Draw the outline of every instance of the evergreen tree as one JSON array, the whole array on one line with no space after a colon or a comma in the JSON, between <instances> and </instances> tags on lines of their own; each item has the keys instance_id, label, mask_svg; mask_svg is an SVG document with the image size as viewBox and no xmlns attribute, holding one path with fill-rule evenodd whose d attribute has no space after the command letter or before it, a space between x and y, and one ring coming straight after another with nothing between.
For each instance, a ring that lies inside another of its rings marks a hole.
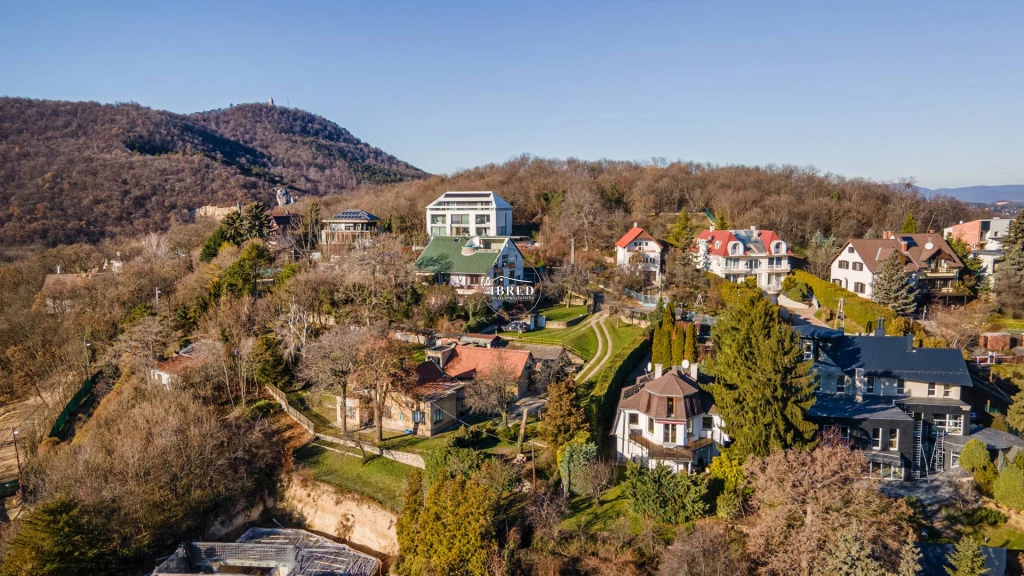
<instances>
[{"instance_id":1,"label":"evergreen tree","mask_svg":"<svg viewBox=\"0 0 1024 576\"><path fill-rule=\"evenodd\" d=\"M100 527L92 525L91 516L77 501L70 498L63 497L39 505L25 516L20 528L6 544L3 556L0 560L0 576L84 576L115 573L116 557L120 551Z\"/></svg>"},{"instance_id":2,"label":"evergreen tree","mask_svg":"<svg viewBox=\"0 0 1024 576\"><path fill-rule=\"evenodd\" d=\"M730 449L739 459L751 454L766 456L774 449L813 447L817 427L805 419L807 411L815 400L811 362L805 362L798 337L779 315L777 306L772 305L757 289L745 288L736 294L734 303L719 318L712 335L716 351L708 372L717 378L711 390L726 426L727 433L735 440Z\"/></svg>"},{"instance_id":3,"label":"evergreen tree","mask_svg":"<svg viewBox=\"0 0 1024 576\"><path fill-rule=\"evenodd\" d=\"M674 317L674 305L670 303L666 306L662 316L662 321L660 329L660 338L656 335L655 346L652 350L652 363L667 366L671 365L672 355L672 338L674 331L675 322Z\"/></svg>"},{"instance_id":4,"label":"evergreen tree","mask_svg":"<svg viewBox=\"0 0 1024 576\"><path fill-rule=\"evenodd\" d=\"M660 464L653 469L630 463L627 467L624 491L634 511L642 517L666 523L686 523L707 515L707 505L704 499L707 493L707 477L702 475L677 473L664 464Z\"/></svg>"},{"instance_id":5,"label":"evergreen tree","mask_svg":"<svg viewBox=\"0 0 1024 576\"><path fill-rule=\"evenodd\" d=\"M880 562L873 557L871 543L865 540L859 527L855 524L852 528L841 534L836 545L824 550L824 561L815 565L814 576L888 576Z\"/></svg>"},{"instance_id":6,"label":"evergreen tree","mask_svg":"<svg viewBox=\"0 0 1024 576\"><path fill-rule=\"evenodd\" d=\"M697 361L697 344L698 338L695 324L691 324L686 327L683 355L683 358L692 363Z\"/></svg>"},{"instance_id":7,"label":"evergreen tree","mask_svg":"<svg viewBox=\"0 0 1024 576\"><path fill-rule=\"evenodd\" d=\"M684 358L685 342L685 329L681 326L675 326L674 335L672 342L671 353L671 363L673 366L677 366L681 365Z\"/></svg>"},{"instance_id":8,"label":"evergreen tree","mask_svg":"<svg viewBox=\"0 0 1024 576\"><path fill-rule=\"evenodd\" d=\"M311 201L307 207L303 215L301 223L301 238L303 247L307 250L315 250L319 242L320 232L323 226L320 203L317 201Z\"/></svg>"},{"instance_id":9,"label":"evergreen tree","mask_svg":"<svg viewBox=\"0 0 1024 576\"><path fill-rule=\"evenodd\" d=\"M684 250L688 249L694 238L694 227L691 222L687 209L684 207L680 212L675 222L666 239L668 243L676 247Z\"/></svg>"},{"instance_id":10,"label":"evergreen tree","mask_svg":"<svg viewBox=\"0 0 1024 576\"><path fill-rule=\"evenodd\" d=\"M256 238L263 240L269 236L273 228L273 222L267 211L267 209L260 201L255 201L245 207L242 217L243 228L246 240Z\"/></svg>"},{"instance_id":11,"label":"evergreen tree","mask_svg":"<svg viewBox=\"0 0 1024 576\"><path fill-rule=\"evenodd\" d=\"M424 500L422 481L420 469L414 468L407 479L403 502L403 508L396 525L397 538L399 546L399 557L397 566L399 574L414 574L410 560L417 558L417 548L420 538L418 527L421 512L423 508Z\"/></svg>"},{"instance_id":12,"label":"evergreen tree","mask_svg":"<svg viewBox=\"0 0 1024 576\"><path fill-rule=\"evenodd\" d=\"M221 233L225 241L239 246L244 243L247 238L246 229L241 214L236 211L232 211L223 218L220 225Z\"/></svg>"},{"instance_id":13,"label":"evergreen tree","mask_svg":"<svg viewBox=\"0 0 1024 576\"><path fill-rule=\"evenodd\" d=\"M897 571L896 576L919 576L921 569L920 562L921 554L920 550L917 546L912 538L909 538L900 549L900 560Z\"/></svg>"},{"instance_id":14,"label":"evergreen tree","mask_svg":"<svg viewBox=\"0 0 1024 576\"><path fill-rule=\"evenodd\" d=\"M256 381L260 384L270 384L281 389L291 379L291 373L281 353L278 340L271 333L258 337L253 347L254 375Z\"/></svg>"},{"instance_id":15,"label":"evergreen tree","mask_svg":"<svg viewBox=\"0 0 1024 576\"><path fill-rule=\"evenodd\" d=\"M586 429L586 416L578 397L575 383L571 378L553 383L548 386L548 398L543 419L538 426L540 436L547 445L556 449L564 444L578 432Z\"/></svg>"},{"instance_id":16,"label":"evergreen tree","mask_svg":"<svg viewBox=\"0 0 1024 576\"><path fill-rule=\"evenodd\" d=\"M1002 241L1005 259L999 263L995 274L993 287L997 303L1005 314L1015 316L1024 315L1024 210L1010 224L1008 232Z\"/></svg>"},{"instance_id":17,"label":"evergreen tree","mask_svg":"<svg viewBox=\"0 0 1024 576\"><path fill-rule=\"evenodd\" d=\"M917 223L913 213L909 213L906 218L901 228L901 234L913 234L917 233L918 229Z\"/></svg>"},{"instance_id":18,"label":"evergreen tree","mask_svg":"<svg viewBox=\"0 0 1024 576\"><path fill-rule=\"evenodd\" d=\"M1007 463L999 473L993 484L993 495L995 499L999 504L1018 510L1024 510L1024 473L1015 463Z\"/></svg>"},{"instance_id":19,"label":"evergreen tree","mask_svg":"<svg viewBox=\"0 0 1024 576\"><path fill-rule=\"evenodd\" d=\"M715 223L716 229L721 230L727 230L729 226L728 218L724 211L720 211L715 214Z\"/></svg>"},{"instance_id":20,"label":"evergreen tree","mask_svg":"<svg viewBox=\"0 0 1024 576\"><path fill-rule=\"evenodd\" d=\"M945 569L949 576L983 576L989 572L985 566L985 557L982 551L980 542L974 538L968 536L960 539L956 545L955 550L948 555L947 559L952 566Z\"/></svg>"},{"instance_id":21,"label":"evergreen tree","mask_svg":"<svg viewBox=\"0 0 1024 576\"><path fill-rule=\"evenodd\" d=\"M960 282L964 288L970 291L972 295L976 295L981 287L981 278L983 263L978 258L971 255L969 246L963 240L958 237L949 236L946 240L948 244L964 265L964 267L961 271Z\"/></svg>"},{"instance_id":22,"label":"evergreen tree","mask_svg":"<svg viewBox=\"0 0 1024 576\"><path fill-rule=\"evenodd\" d=\"M899 315L906 316L912 314L916 309L916 303L917 291L904 269L905 265L901 254L893 250L879 268L874 277L872 284L872 299L876 302L889 308Z\"/></svg>"},{"instance_id":23,"label":"evergreen tree","mask_svg":"<svg viewBox=\"0 0 1024 576\"><path fill-rule=\"evenodd\" d=\"M1012 427L1017 430L1024 430L1024 390L1021 390L1012 397L1013 401L1007 410L1006 421Z\"/></svg>"},{"instance_id":24,"label":"evergreen tree","mask_svg":"<svg viewBox=\"0 0 1024 576\"><path fill-rule=\"evenodd\" d=\"M221 225L213 232L203 245L200 254L200 262L209 262L218 255L220 249L227 240L224 235L223 226Z\"/></svg>"}]
</instances>

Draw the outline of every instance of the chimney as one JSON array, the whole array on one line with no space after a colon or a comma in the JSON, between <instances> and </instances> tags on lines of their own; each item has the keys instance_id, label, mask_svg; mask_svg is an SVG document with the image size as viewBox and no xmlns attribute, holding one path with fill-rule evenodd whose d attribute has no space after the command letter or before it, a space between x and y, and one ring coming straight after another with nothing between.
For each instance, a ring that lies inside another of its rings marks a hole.
<instances>
[{"instance_id":1,"label":"chimney","mask_svg":"<svg viewBox=\"0 0 1024 576\"><path fill-rule=\"evenodd\" d=\"M901 249L903 252L907 252L908 248L908 243L904 238L900 238L900 243Z\"/></svg>"},{"instance_id":2,"label":"chimney","mask_svg":"<svg viewBox=\"0 0 1024 576\"><path fill-rule=\"evenodd\" d=\"M755 225L751 225L750 228L751 231L757 231L757 226Z\"/></svg>"},{"instance_id":3,"label":"chimney","mask_svg":"<svg viewBox=\"0 0 1024 576\"><path fill-rule=\"evenodd\" d=\"M655 365L655 378L661 378L663 374L663 365L660 363L656 364Z\"/></svg>"},{"instance_id":4,"label":"chimney","mask_svg":"<svg viewBox=\"0 0 1024 576\"><path fill-rule=\"evenodd\" d=\"M907 334L905 336L907 348L907 352L914 352L914 338L913 334Z\"/></svg>"},{"instance_id":5,"label":"chimney","mask_svg":"<svg viewBox=\"0 0 1024 576\"><path fill-rule=\"evenodd\" d=\"M633 228L637 228L638 227L638 223L635 221L633 224Z\"/></svg>"},{"instance_id":6,"label":"chimney","mask_svg":"<svg viewBox=\"0 0 1024 576\"><path fill-rule=\"evenodd\" d=\"M695 381L697 381L699 365L696 361L689 364L689 376Z\"/></svg>"},{"instance_id":7,"label":"chimney","mask_svg":"<svg viewBox=\"0 0 1024 576\"><path fill-rule=\"evenodd\" d=\"M894 236L892 231L883 231L881 237L883 240L892 238Z\"/></svg>"},{"instance_id":8,"label":"chimney","mask_svg":"<svg viewBox=\"0 0 1024 576\"><path fill-rule=\"evenodd\" d=\"M885 336L885 331L884 318L880 316L877 321L875 330L874 335L877 336Z\"/></svg>"}]
</instances>

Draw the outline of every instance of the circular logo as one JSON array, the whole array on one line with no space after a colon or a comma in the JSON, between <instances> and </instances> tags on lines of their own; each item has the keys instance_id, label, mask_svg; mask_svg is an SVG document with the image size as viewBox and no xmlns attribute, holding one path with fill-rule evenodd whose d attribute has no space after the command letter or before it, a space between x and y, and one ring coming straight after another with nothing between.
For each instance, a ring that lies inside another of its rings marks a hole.
<instances>
[{"instance_id":1,"label":"circular logo","mask_svg":"<svg viewBox=\"0 0 1024 576\"><path fill-rule=\"evenodd\" d=\"M529 268L533 273L534 281L515 277L515 268L510 268L503 269L501 275L492 278L486 277L481 280L481 292L491 300L492 306L501 306L510 319L515 319L524 317L532 312L540 302L541 290L540 286L536 279L540 278L538 271L527 263L523 262L524 269Z\"/></svg>"}]
</instances>

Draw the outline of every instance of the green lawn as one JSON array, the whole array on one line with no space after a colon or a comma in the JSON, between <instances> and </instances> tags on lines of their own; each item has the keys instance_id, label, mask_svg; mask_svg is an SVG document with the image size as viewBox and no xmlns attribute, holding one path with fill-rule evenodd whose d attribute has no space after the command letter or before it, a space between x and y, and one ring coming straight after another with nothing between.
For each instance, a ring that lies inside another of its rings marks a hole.
<instances>
[{"instance_id":1,"label":"green lawn","mask_svg":"<svg viewBox=\"0 0 1024 576\"><path fill-rule=\"evenodd\" d=\"M425 351L426 347L423 345L413 345L411 352L412 360L418 363L422 362L426 360Z\"/></svg>"},{"instance_id":2,"label":"green lawn","mask_svg":"<svg viewBox=\"0 0 1024 576\"><path fill-rule=\"evenodd\" d=\"M1024 550L1024 532L1017 528L1006 523L994 526L984 525L973 527L964 527L961 532L964 535L971 535L988 539L985 545L991 547L997 547L1006 548L1010 550Z\"/></svg>"},{"instance_id":3,"label":"green lawn","mask_svg":"<svg viewBox=\"0 0 1024 576\"><path fill-rule=\"evenodd\" d=\"M588 314L586 305L577 305L567 307L563 305L556 305L551 307L536 311L537 314L544 315L548 321L559 322L565 322L576 318Z\"/></svg>"},{"instance_id":4,"label":"green lawn","mask_svg":"<svg viewBox=\"0 0 1024 576\"><path fill-rule=\"evenodd\" d=\"M295 461L298 468L310 470L315 479L361 494L397 511L401 511L405 482L414 468L380 456L363 465L360 458L339 453L314 443L309 443L295 452Z\"/></svg>"},{"instance_id":5,"label":"green lawn","mask_svg":"<svg viewBox=\"0 0 1024 576\"><path fill-rule=\"evenodd\" d=\"M999 327L1000 331L1019 332L1024 331L1024 319L1017 319L1009 318L998 315L993 315L989 321L992 327Z\"/></svg>"},{"instance_id":6,"label":"green lawn","mask_svg":"<svg viewBox=\"0 0 1024 576\"><path fill-rule=\"evenodd\" d=\"M589 361L597 351L597 338L593 326L580 324L567 329L545 328L521 334L514 332L503 332L498 335L508 341L537 344L558 345L564 346L581 355L585 361Z\"/></svg>"}]
</instances>

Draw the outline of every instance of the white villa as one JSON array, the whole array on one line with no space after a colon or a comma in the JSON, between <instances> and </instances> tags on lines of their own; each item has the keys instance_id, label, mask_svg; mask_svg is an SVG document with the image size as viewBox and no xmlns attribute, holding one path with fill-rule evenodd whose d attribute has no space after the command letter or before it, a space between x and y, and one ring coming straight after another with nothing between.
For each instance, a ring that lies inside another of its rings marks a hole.
<instances>
[{"instance_id":1,"label":"white villa","mask_svg":"<svg viewBox=\"0 0 1024 576\"><path fill-rule=\"evenodd\" d=\"M677 472L691 473L708 465L713 457L719 453L719 446L730 439L722 430L723 422L709 394L699 388L697 381L697 365L685 363L683 367L673 367L664 373L661 365L656 365L654 372L638 377L634 385L622 389L614 426L617 458L619 462L631 461L652 469L659 464L667 465Z\"/></svg>"},{"instance_id":2,"label":"white villa","mask_svg":"<svg viewBox=\"0 0 1024 576\"><path fill-rule=\"evenodd\" d=\"M830 275L832 282L864 298L872 298L872 284L876 273L892 252L897 252L904 262L904 269L920 289L930 294L951 293L955 291L963 265L945 240L939 234L894 234L886 231L881 239L854 239L847 242L831 264Z\"/></svg>"},{"instance_id":3,"label":"white villa","mask_svg":"<svg viewBox=\"0 0 1024 576\"><path fill-rule=\"evenodd\" d=\"M662 245L653 236L634 223L633 227L617 241L615 247L617 267L629 271L636 271L642 276L646 282L657 285L661 283Z\"/></svg>"},{"instance_id":4,"label":"white villa","mask_svg":"<svg viewBox=\"0 0 1024 576\"><path fill-rule=\"evenodd\" d=\"M470 236L491 237L510 236L512 232L512 206L492 191L449 191L427 206L426 213L427 230L430 236Z\"/></svg>"},{"instance_id":5,"label":"white villa","mask_svg":"<svg viewBox=\"0 0 1024 576\"><path fill-rule=\"evenodd\" d=\"M732 282L742 282L749 277L755 278L758 287L769 292L777 292L781 290L782 279L791 271L790 258L793 254L786 243L772 230L759 230L753 226L748 230L704 230L694 239L695 265L700 269L709 271Z\"/></svg>"},{"instance_id":6,"label":"white villa","mask_svg":"<svg viewBox=\"0 0 1024 576\"><path fill-rule=\"evenodd\" d=\"M516 244L508 237L466 237L434 236L415 262L416 273L422 276L435 276L438 283L451 284L461 296L476 293L486 293L489 286L513 286L523 282L524 258Z\"/></svg>"}]
</instances>

